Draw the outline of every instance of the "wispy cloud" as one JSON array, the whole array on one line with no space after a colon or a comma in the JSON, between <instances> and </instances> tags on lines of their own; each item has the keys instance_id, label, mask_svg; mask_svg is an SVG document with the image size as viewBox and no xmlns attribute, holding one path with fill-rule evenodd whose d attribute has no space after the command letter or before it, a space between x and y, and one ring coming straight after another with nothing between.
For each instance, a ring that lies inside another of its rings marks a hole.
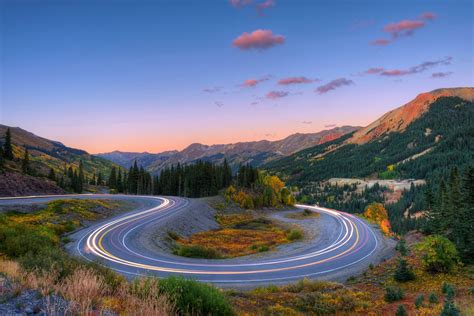
<instances>
[{"instance_id":1,"label":"wispy cloud","mask_svg":"<svg viewBox=\"0 0 474 316\"><path fill-rule=\"evenodd\" d=\"M320 81L317 79L310 79L302 76L300 77L291 77L280 79L278 82L279 85L285 85L302 84L313 83L311 82Z\"/></svg>"},{"instance_id":2,"label":"wispy cloud","mask_svg":"<svg viewBox=\"0 0 474 316\"><path fill-rule=\"evenodd\" d=\"M245 87L254 87L260 83L266 81L270 79L270 76L266 76L261 78L256 79L254 78L245 80L240 86Z\"/></svg>"},{"instance_id":3,"label":"wispy cloud","mask_svg":"<svg viewBox=\"0 0 474 316\"><path fill-rule=\"evenodd\" d=\"M384 38L380 38L370 42L371 45L380 46L385 46L402 37L412 36L417 30L422 28L426 26L426 21L431 21L436 18L436 14L432 12L423 12L418 19L409 20L409 19L402 20L394 23L390 23L384 26L383 31L391 36L389 39Z\"/></svg>"},{"instance_id":4,"label":"wispy cloud","mask_svg":"<svg viewBox=\"0 0 474 316\"><path fill-rule=\"evenodd\" d=\"M233 7L238 8L252 4L254 2L251 0L229 0L229 2Z\"/></svg>"},{"instance_id":5,"label":"wispy cloud","mask_svg":"<svg viewBox=\"0 0 474 316\"><path fill-rule=\"evenodd\" d=\"M315 91L319 93L320 94L324 94L332 90L334 90L341 87L354 84L355 83L351 80L344 78L338 78L324 85L318 87Z\"/></svg>"},{"instance_id":6,"label":"wispy cloud","mask_svg":"<svg viewBox=\"0 0 474 316\"><path fill-rule=\"evenodd\" d=\"M424 72L432 68L439 66L446 65L450 65L452 61L452 57L448 56L441 59L433 61L426 61L417 65L404 69L387 69L380 67L369 68L369 69L363 72L363 74L376 75L392 77L410 75L419 73Z\"/></svg>"},{"instance_id":7,"label":"wispy cloud","mask_svg":"<svg viewBox=\"0 0 474 316\"><path fill-rule=\"evenodd\" d=\"M377 46L385 46L389 44L390 44L390 40L381 38L382 39L377 39L369 43L372 45Z\"/></svg>"},{"instance_id":8,"label":"wispy cloud","mask_svg":"<svg viewBox=\"0 0 474 316\"><path fill-rule=\"evenodd\" d=\"M219 101L216 101L214 102L216 106L220 108L224 106L224 103Z\"/></svg>"},{"instance_id":9,"label":"wispy cloud","mask_svg":"<svg viewBox=\"0 0 474 316\"><path fill-rule=\"evenodd\" d=\"M274 0L266 0L256 5L257 13L260 15L264 15L264 11L269 9L274 6L276 4Z\"/></svg>"},{"instance_id":10,"label":"wispy cloud","mask_svg":"<svg viewBox=\"0 0 474 316\"><path fill-rule=\"evenodd\" d=\"M274 35L271 30L264 30L260 29L254 31L250 33L245 32L233 41L233 46L237 47L243 50L252 50L250 49L263 50L268 49L274 46L283 44L285 41L285 37L281 35Z\"/></svg>"},{"instance_id":11,"label":"wispy cloud","mask_svg":"<svg viewBox=\"0 0 474 316\"><path fill-rule=\"evenodd\" d=\"M435 13L431 12L423 12L420 16L421 19L426 20L433 20L438 16Z\"/></svg>"},{"instance_id":12,"label":"wispy cloud","mask_svg":"<svg viewBox=\"0 0 474 316\"><path fill-rule=\"evenodd\" d=\"M328 124L323 127L327 128L333 128L337 126L337 124Z\"/></svg>"},{"instance_id":13,"label":"wispy cloud","mask_svg":"<svg viewBox=\"0 0 474 316\"><path fill-rule=\"evenodd\" d=\"M285 97L289 95L289 92L287 91L271 91L266 94L266 98L271 99L277 99Z\"/></svg>"},{"instance_id":14,"label":"wispy cloud","mask_svg":"<svg viewBox=\"0 0 474 316\"><path fill-rule=\"evenodd\" d=\"M432 73L431 77L434 78L441 78L450 76L453 73L451 72L434 72L436 73Z\"/></svg>"},{"instance_id":15,"label":"wispy cloud","mask_svg":"<svg viewBox=\"0 0 474 316\"><path fill-rule=\"evenodd\" d=\"M214 87L208 87L203 89L203 92L210 93L214 93L218 92L222 90L222 87L216 86Z\"/></svg>"},{"instance_id":16,"label":"wispy cloud","mask_svg":"<svg viewBox=\"0 0 474 316\"><path fill-rule=\"evenodd\" d=\"M309 125L313 124L312 123L312 121L302 121L302 124Z\"/></svg>"}]
</instances>

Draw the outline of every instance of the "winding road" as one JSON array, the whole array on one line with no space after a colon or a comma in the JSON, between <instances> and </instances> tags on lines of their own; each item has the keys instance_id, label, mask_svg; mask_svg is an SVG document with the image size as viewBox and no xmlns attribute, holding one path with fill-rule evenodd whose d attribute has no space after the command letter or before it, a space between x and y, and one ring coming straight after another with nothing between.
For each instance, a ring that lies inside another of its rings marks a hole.
<instances>
[{"instance_id":1,"label":"winding road","mask_svg":"<svg viewBox=\"0 0 474 316\"><path fill-rule=\"evenodd\" d=\"M0 198L0 205L11 204L24 204L43 203L48 201L67 197L86 199L106 198L139 200L143 202L141 207L131 212L119 215L75 233L75 242L69 251L88 260L95 260L119 272L131 277L139 275L154 275L160 277L177 274L191 277L200 281L222 284L262 284L286 282L306 277L315 278L333 273L363 262L368 265L371 257L378 248L378 238L372 227L364 221L353 215L325 208L305 205L295 205L299 208L306 208L334 219L335 238L329 243L322 245L315 239L312 245L298 253L290 255L281 254L270 258L249 258L213 260L185 258L147 250L140 245L135 237L144 226L154 225L179 213L190 203L187 198L169 197L102 195L70 195L64 196L30 197L16 198Z\"/></svg>"}]
</instances>

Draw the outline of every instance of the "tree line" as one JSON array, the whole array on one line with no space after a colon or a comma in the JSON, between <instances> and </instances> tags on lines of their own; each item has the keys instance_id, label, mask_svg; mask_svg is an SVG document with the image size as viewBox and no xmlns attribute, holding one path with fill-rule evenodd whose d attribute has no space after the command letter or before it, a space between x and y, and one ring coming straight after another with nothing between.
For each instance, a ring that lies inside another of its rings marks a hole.
<instances>
[{"instance_id":1,"label":"tree line","mask_svg":"<svg viewBox=\"0 0 474 316\"><path fill-rule=\"evenodd\" d=\"M153 176L142 167L138 167L136 161L129 169L127 173L120 168L112 167L107 183L111 192L130 194L151 195L169 195L189 197L202 197L216 195L220 190L225 188L231 184L233 178L230 167L226 160L220 165L198 160L196 163L184 165L178 164L162 169L159 175Z\"/></svg>"},{"instance_id":2,"label":"tree line","mask_svg":"<svg viewBox=\"0 0 474 316\"><path fill-rule=\"evenodd\" d=\"M426 219L423 229L425 233L441 235L447 238L453 242L463 260L474 261L474 167L470 166L460 175L458 170L455 166L447 177L441 177L438 183L427 187L425 192L427 206Z\"/></svg>"}]
</instances>

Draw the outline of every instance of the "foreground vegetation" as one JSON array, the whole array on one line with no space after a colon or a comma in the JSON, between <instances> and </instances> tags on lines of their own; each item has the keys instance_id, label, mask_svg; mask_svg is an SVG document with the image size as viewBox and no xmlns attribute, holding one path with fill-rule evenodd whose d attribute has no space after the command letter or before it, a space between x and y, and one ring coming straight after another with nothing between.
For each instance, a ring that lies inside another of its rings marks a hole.
<instances>
[{"instance_id":1,"label":"foreground vegetation","mask_svg":"<svg viewBox=\"0 0 474 316\"><path fill-rule=\"evenodd\" d=\"M100 265L69 256L61 247L63 234L81 225L86 221L100 218L108 210L117 206L115 201L93 200L59 200L48 203L46 208L27 214L11 211L2 216L0 222L0 273L9 279L0 278L0 300L5 301L13 299L26 289L37 289L37 295L43 297L44 312L51 314L61 313L74 314L83 314L107 312L126 314L153 315L192 314L232 315L233 311L227 300L219 290L206 284L174 277L160 281L150 278L138 279L131 283L111 270Z\"/></svg>"},{"instance_id":2,"label":"foreground vegetation","mask_svg":"<svg viewBox=\"0 0 474 316\"><path fill-rule=\"evenodd\" d=\"M410 234L410 246L405 246L405 250L409 253L408 257L400 255L376 266L372 266L360 277L352 278L344 285L338 283L319 281L313 281L306 279L288 285L263 287L244 292L231 290L227 293L236 309L242 315L471 315L474 311L474 266L462 266L458 265L448 273L435 273L427 270L423 258L423 251L418 250L419 245L424 243L420 234ZM413 274L413 278L397 280L396 276L400 274L400 261L403 257L408 263L408 269ZM396 312L403 309L406 314Z\"/></svg>"}]
</instances>

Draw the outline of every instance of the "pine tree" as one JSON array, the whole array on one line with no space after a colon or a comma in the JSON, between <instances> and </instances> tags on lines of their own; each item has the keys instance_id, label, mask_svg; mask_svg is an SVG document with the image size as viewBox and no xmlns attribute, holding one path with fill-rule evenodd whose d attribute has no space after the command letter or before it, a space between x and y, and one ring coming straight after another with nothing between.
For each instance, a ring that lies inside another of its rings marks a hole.
<instances>
[{"instance_id":1,"label":"pine tree","mask_svg":"<svg viewBox=\"0 0 474 316\"><path fill-rule=\"evenodd\" d=\"M101 186L102 184L103 186L103 177L101 172L99 171L97 178L97 185Z\"/></svg>"},{"instance_id":2,"label":"pine tree","mask_svg":"<svg viewBox=\"0 0 474 316\"><path fill-rule=\"evenodd\" d=\"M9 160L13 160L14 158L12 144L10 127L9 129L8 127L5 136L5 141L3 147L3 152L4 158L8 159Z\"/></svg>"},{"instance_id":3,"label":"pine tree","mask_svg":"<svg viewBox=\"0 0 474 316\"><path fill-rule=\"evenodd\" d=\"M415 278L415 276L413 272L405 259L399 259L398 265L394 275L394 279L399 282L405 282L416 279Z\"/></svg>"},{"instance_id":4,"label":"pine tree","mask_svg":"<svg viewBox=\"0 0 474 316\"><path fill-rule=\"evenodd\" d=\"M111 169L111 172L109 176L108 182L108 186L110 190L116 190L117 188L117 179L116 168L114 165Z\"/></svg>"},{"instance_id":5,"label":"pine tree","mask_svg":"<svg viewBox=\"0 0 474 316\"><path fill-rule=\"evenodd\" d=\"M25 174L30 174L30 166L29 155L28 148L25 148L24 155L22 162L22 172Z\"/></svg>"},{"instance_id":6,"label":"pine tree","mask_svg":"<svg viewBox=\"0 0 474 316\"><path fill-rule=\"evenodd\" d=\"M55 172L53 168L50 168L49 175L48 173L48 178L53 181L56 181L56 176Z\"/></svg>"},{"instance_id":7,"label":"pine tree","mask_svg":"<svg viewBox=\"0 0 474 316\"><path fill-rule=\"evenodd\" d=\"M84 188L84 176L83 163L81 159L79 162L79 168L77 184L77 191L78 193L82 193Z\"/></svg>"}]
</instances>

